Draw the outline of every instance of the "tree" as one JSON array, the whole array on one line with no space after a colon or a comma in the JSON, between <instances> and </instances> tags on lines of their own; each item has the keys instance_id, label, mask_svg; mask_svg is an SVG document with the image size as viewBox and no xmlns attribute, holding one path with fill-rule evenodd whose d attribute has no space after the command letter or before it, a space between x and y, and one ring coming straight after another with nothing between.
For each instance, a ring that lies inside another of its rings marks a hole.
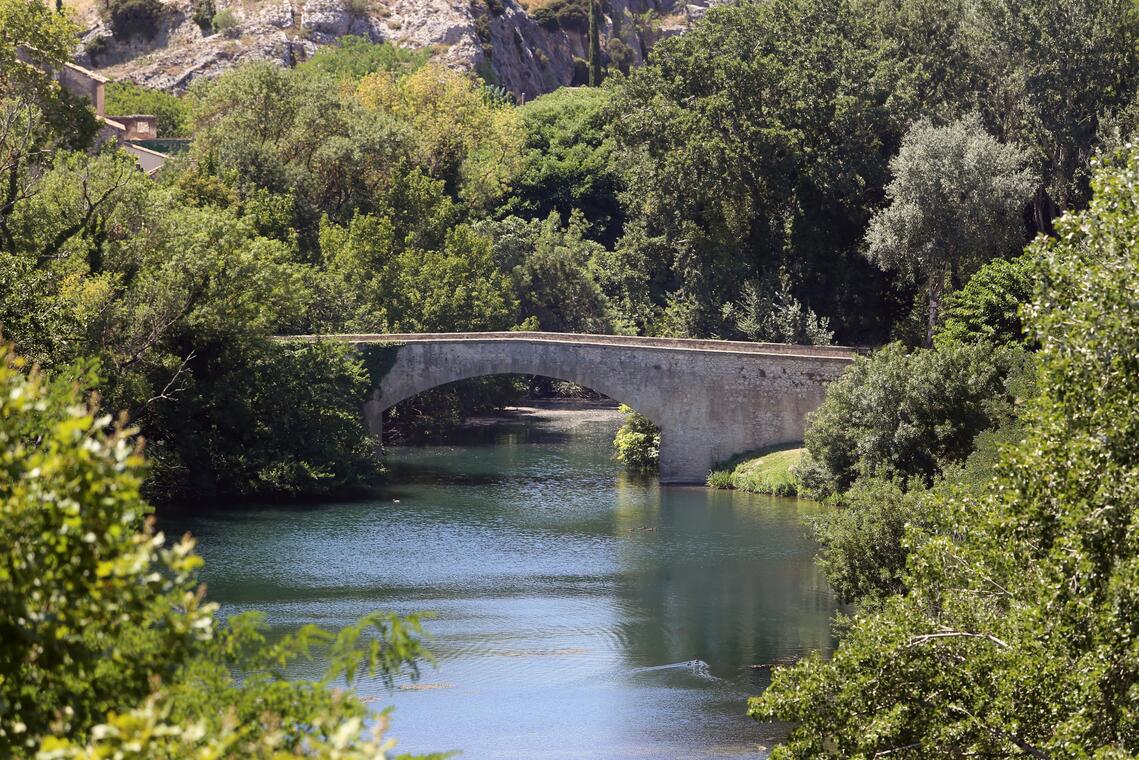
<instances>
[{"instance_id":1,"label":"tree","mask_svg":"<svg viewBox=\"0 0 1139 760\"><path fill-rule=\"evenodd\" d=\"M519 300L519 319L536 318L539 329L552 332L608 333L613 329L611 307L597 280L597 259L603 247L585 238L586 222L577 211L571 213L569 224L563 227L557 213L553 212L543 221L526 222L516 217L509 217L499 222L485 222L477 226L494 240L496 264L504 271L511 273L514 290Z\"/></svg>"},{"instance_id":2,"label":"tree","mask_svg":"<svg viewBox=\"0 0 1139 760\"><path fill-rule=\"evenodd\" d=\"M884 332L882 320L890 311L885 278L858 251L870 211L887 179L887 157L894 152L901 131L886 107L891 95L867 18L847 0L779 0L716 7L689 33L659 41L648 64L636 70L615 89L609 112L626 189L623 199L629 216L611 268L622 291L606 293L618 304L643 302L637 288L645 288L654 310L671 302L692 304L695 336L724 334L721 305L738 299L742 284L787 271L794 296L831 320L840 341L861 341ZM641 313L625 313L627 321L645 322Z\"/></svg>"},{"instance_id":3,"label":"tree","mask_svg":"<svg viewBox=\"0 0 1139 760\"><path fill-rule=\"evenodd\" d=\"M564 88L534 99L519 107L525 133L521 169L511 183L511 189L497 210L502 217L514 215L529 219L543 219L556 210L564 223L576 209L589 224L586 236L611 248L621 233L624 222L624 214L618 196L621 189L620 174L612 164L614 141L607 129L606 109L612 94L607 88Z\"/></svg>"},{"instance_id":4,"label":"tree","mask_svg":"<svg viewBox=\"0 0 1139 760\"><path fill-rule=\"evenodd\" d=\"M1013 347L997 348L987 344L949 344L936 350L920 349L911 353L895 342L866 357L860 357L840 379L828 386L824 402L809 418L804 442L809 455L799 469L803 490L821 497L848 489L857 478L878 476L929 483L949 463L961 463L973 450L974 439L981 432L1007 423L1014 415L1020 376L1029 370L1029 360L1024 351Z\"/></svg>"},{"instance_id":5,"label":"tree","mask_svg":"<svg viewBox=\"0 0 1139 760\"><path fill-rule=\"evenodd\" d=\"M732 325L744 339L752 341L815 345L829 345L833 339L828 320L820 317L799 302L791 293L789 278L782 272L777 282L760 285L750 282L744 284L739 302L724 306L725 321Z\"/></svg>"},{"instance_id":6,"label":"tree","mask_svg":"<svg viewBox=\"0 0 1139 760\"><path fill-rule=\"evenodd\" d=\"M510 180L519 168L523 134L520 116L512 106L487 97L483 88L469 77L434 64L428 64L401 78L389 72L377 72L364 78L357 89L356 98L365 108L375 112L390 114L409 126L414 137L414 160L428 175L445 181L448 191L456 194L477 210L483 210L504 193Z\"/></svg>"},{"instance_id":7,"label":"tree","mask_svg":"<svg viewBox=\"0 0 1139 760\"><path fill-rule=\"evenodd\" d=\"M932 345L947 278L952 288L958 288L970 269L1022 246L1026 235L1020 216L1031 195L1034 179L1025 167L1026 159L1015 147L1002 145L986 133L978 117L969 116L943 128L921 121L908 131L897 156L889 163L894 178L885 190L890 204L874 216L866 233L867 256L883 269L893 269L924 283L928 304L927 347Z\"/></svg>"},{"instance_id":8,"label":"tree","mask_svg":"<svg viewBox=\"0 0 1139 760\"><path fill-rule=\"evenodd\" d=\"M152 509L139 494L144 466L140 443L121 418L115 423L84 395L98 378L84 365L50 377L27 366L6 347L0 350L0 461L0 661L0 754L79 759L128 753L133 757L383 757L382 720L375 734L365 726L366 705L339 685L370 673L389 685L399 672L416 673L415 662L425 654L418 642L419 621L374 613L334 635L311 626L270 645L257 616L237 616L222 624L194 578L202 563L189 536L169 545L146 516ZM287 680L281 675L288 662L316 650L326 651L332 663L326 676L314 681Z\"/></svg>"},{"instance_id":9,"label":"tree","mask_svg":"<svg viewBox=\"0 0 1139 760\"><path fill-rule=\"evenodd\" d=\"M600 0L587 0L589 4L588 37L588 64L589 68L588 83L590 87L600 86L602 80L600 34Z\"/></svg>"},{"instance_id":10,"label":"tree","mask_svg":"<svg viewBox=\"0 0 1139 760\"><path fill-rule=\"evenodd\" d=\"M874 756L955 757L965 756L1124 757L1139 753L1139 739L1134 731L1139 670L1130 643L1139 623L1136 572L1139 563L1132 527L1139 492L1139 358L1133 348L1139 341L1139 261L1134 241L1139 233L1139 151L1100 165L1088 210L1059 219L1056 238L1033 244L1049 285L1026 312L1028 328L1040 345L1040 395L1027 406L1023 440L1003 450L995 476L976 490L945 488L933 504L945 528L923 537L907 532L907 542L921 544L907 562L904 580L908 591L853 619L829 663L816 656L774 674L771 689L750 704L753 717L796 722L788 743L775 753L780 757Z\"/></svg>"},{"instance_id":11,"label":"tree","mask_svg":"<svg viewBox=\"0 0 1139 760\"><path fill-rule=\"evenodd\" d=\"M1030 348L1036 348L1025 331L1020 313L1021 308L1031 302L1039 285L1039 264L1029 252L1014 259L997 259L981 267L969 280L964 287L947 298L943 321L935 338L935 345L941 346L946 341L969 342L983 341L997 345L1024 345Z\"/></svg>"}]
</instances>

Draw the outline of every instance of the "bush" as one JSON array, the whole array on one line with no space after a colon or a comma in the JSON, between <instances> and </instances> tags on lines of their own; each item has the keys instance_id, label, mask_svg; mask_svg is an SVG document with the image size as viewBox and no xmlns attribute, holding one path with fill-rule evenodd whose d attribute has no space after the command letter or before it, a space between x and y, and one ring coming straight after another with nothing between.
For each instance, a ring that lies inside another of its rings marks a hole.
<instances>
[{"instance_id":1,"label":"bush","mask_svg":"<svg viewBox=\"0 0 1139 760\"><path fill-rule=\"evenodd\" d=\"M856 361L855 365L827 388L825 402L810 416L804 441L811 458L800 470L805 492L819 498L848 489L857 477L882 476L931 482L946 464L962 462L973 450L975 437L982 431L1002 426L1015 416L1016 395L1023 375L1029 372L1030 362L1024 349L977 344L950 343L935 350L923 349L910 353L897 342Z\"/></svg>"},{"instance_id":2,"label":"bush","mask_svg":"<svg viewBox=\"0 0 1139 760\"><path fill-rule=\"evenodd\" d=\"M615 459L625 465L631 471L645 472L654 471L659 468L660 430L651 420L625 405L621 405L620 410L627 418L614 438Z\"/></svg>"},{"instance_id":3,"label":"bush","mask_svg":"<svg viewBox=\"0 0 1139 760\"><path fill-rule=\"evenodd\" d=\"M531 14L535 21L544 28L550 31L556 31L560 30L584 33L588 30L589 20L589 0L552 0L536 10Z\"/></svg>"},{"instance_id":4,"label":"bush","mask_svg":"<svg viewBox=\"0 0 1139 760\"><path fill-rule=\"evenodd\" d=\"M820 545L819 562L838 598L844 602L880 599L904 590L902 578L908 552L902 541L908 525L916 528L924 523L922 491L905 492L897 482L881 478L862 478L846 493L835 508L814 521L813 530Z\"/></svg>"},{"instance_id":5,"label":"bush","mask_svg":"<svg viewBox=\"0 0 1139 760\"><path fill-rule=\"evenodd\" d=\"M164 12L163 6L160 0L98 0L97 8L100 16L108 25L116 38L127 40L137 37L152 39L156 33Z\"/></svg>"},{"instance_id":6,"label":"bush","mask_svg":"<svg viewBox=\"0 0 1139 760\"><path fill-rule=\"evenodd\" d=\"M239 21L235 13L230 9L226 8L219 11L213 16L212 25L215 31L222 34L231 34L239 27Z\"/></svg>"}]
</instances>

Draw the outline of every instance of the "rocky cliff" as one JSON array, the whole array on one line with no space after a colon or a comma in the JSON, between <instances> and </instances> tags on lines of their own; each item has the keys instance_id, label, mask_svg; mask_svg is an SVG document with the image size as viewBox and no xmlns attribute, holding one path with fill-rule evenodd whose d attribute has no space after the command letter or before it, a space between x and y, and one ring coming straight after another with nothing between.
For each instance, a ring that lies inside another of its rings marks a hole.
<instances>
[{"instance_id":1,"label":"rocky cliff","mask_svg":"<svg viewBox=\"0 0 1139 760\"><path fill-rule=\"evenodd\" d=\"M586 54L588 0L156 0L159 9L145 34L117 35L93 8L80 16L87 28L78 62L107 76L170 91L183 91L196 77L212 77L244 61L266 60L290 67L312 56L321 45L331 44L344 35L356 35L418 49L429 49L434 57L449 66L477 71L524 100L582 79ZM682 31L704 15L711 0L603 0L602 46L610 66L623 69L640 64L658 39ZM217 34L203 18L203 2L210 12L223 12L225 31Z\"/></svg>"}]
</instances>

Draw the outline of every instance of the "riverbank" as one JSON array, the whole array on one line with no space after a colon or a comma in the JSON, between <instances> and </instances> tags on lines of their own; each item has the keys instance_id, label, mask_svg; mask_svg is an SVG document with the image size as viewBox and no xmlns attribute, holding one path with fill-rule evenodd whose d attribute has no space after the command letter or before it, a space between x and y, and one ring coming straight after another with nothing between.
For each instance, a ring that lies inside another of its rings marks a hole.
<instances>
[{"instance_id":1,"label":"riverbank","mask_svg":"<svg viewBox=\"0 0 1139 760\"><path fill-rule=\"evenodd\" d=\"M708 477L707 486L719 489L733 489L752 493L782 496L796 496L798 492L798 480L792 469L800 462L805 449L798 447L784 447L745 455L730 462L722 469L712 471Z\"/></svg>"}]
</instances>

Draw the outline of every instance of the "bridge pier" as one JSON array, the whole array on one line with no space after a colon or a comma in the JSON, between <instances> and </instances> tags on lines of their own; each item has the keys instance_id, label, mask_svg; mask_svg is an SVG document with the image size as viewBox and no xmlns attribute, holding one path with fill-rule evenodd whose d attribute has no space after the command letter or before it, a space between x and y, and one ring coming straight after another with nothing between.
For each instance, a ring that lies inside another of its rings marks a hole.
<instances>
[{"instance_id":1,"label":"bridge pier","mask_svg":"<svg viewBox=\"0 0 1139 760\"><path fill-rule=\"evenodd\" d=\"M699 430L687 430L671 425L661 425L659 480L663 484L688 484L705 483L710 469L716 465L713 442L709 439L709 435Z\"/></svg>"}]
</instances>

